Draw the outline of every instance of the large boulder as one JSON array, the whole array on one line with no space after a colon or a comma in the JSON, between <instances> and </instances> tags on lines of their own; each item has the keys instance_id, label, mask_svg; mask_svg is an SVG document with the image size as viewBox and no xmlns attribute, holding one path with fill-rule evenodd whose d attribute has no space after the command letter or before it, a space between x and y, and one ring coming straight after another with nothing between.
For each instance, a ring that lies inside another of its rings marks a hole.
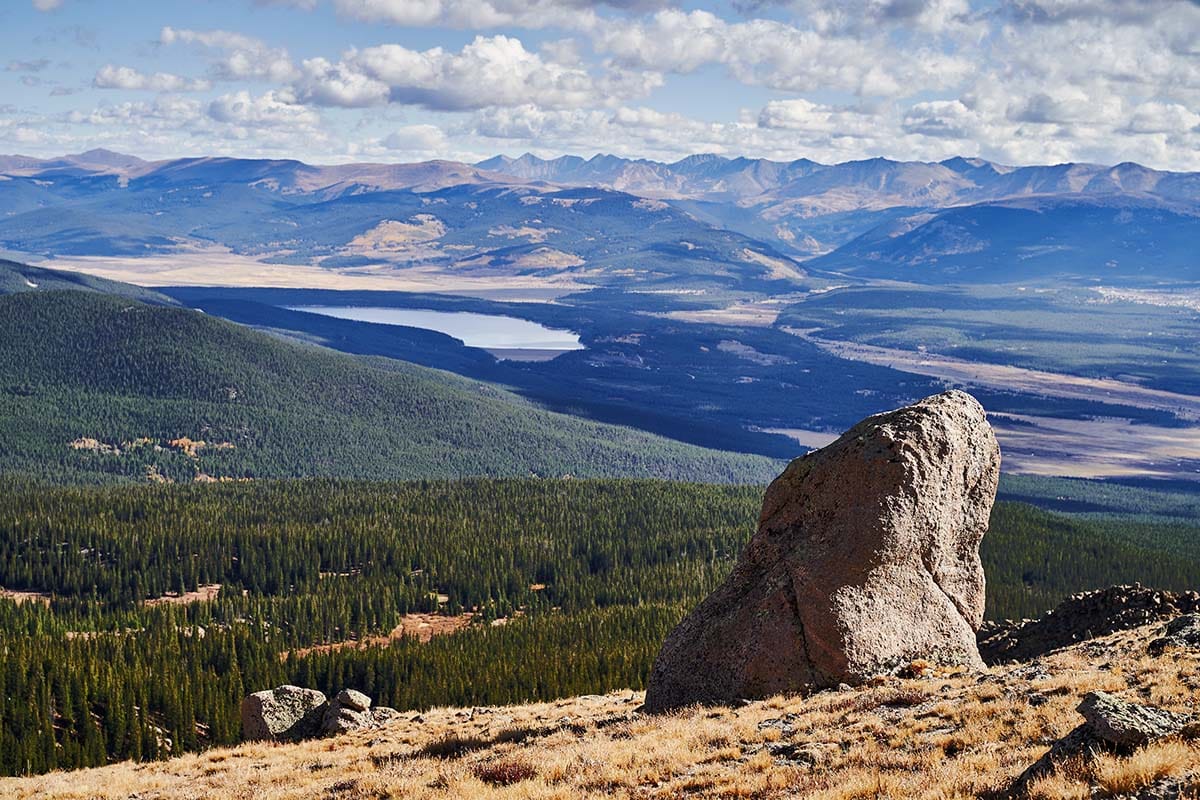
<instances>
[{"instance_id":1,"label":"large boulder","mask_svg":"<svg viewBox=\"0 0 1200 800\"><path fill-rule=\"evenodd\" d=\"M326 695L319 691L291 685L284 685L273 689L257 692L244 698L241 705L241 714L243 737L246 741L261 740L284 741L294 742L320 734L327 707Z\"/></svg>"},{"instance_id":2,"label":"large boulder","mask_svg":"<svg viewBox=\"0 0 1200 800\"><path fill-rule=\"evenodd\" d=\"M670 633L654 665L647 688L646 710L661 711L696 703L718 703L859 682L917 659L983 668L974 637L984 610L984 577L977 549L987 528L999 476L1000 452L981 405L967 393L952 391L862 421L832 444L792 462L767 489L758 528L726 581Z\"/></svg>"}]
</instances>

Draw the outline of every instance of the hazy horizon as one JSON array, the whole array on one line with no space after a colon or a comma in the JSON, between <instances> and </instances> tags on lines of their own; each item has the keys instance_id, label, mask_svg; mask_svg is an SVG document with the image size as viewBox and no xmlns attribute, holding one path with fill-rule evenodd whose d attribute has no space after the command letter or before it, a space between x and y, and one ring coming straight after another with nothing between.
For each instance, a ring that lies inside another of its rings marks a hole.
<instances>
[{"instance_id":1,"label":"hazy horizon","mask_svg":"<svg viewBox=\"0 0 1200 800\"><path fill-rule=\"evenodd\" d=\"M231 0L122 4L99 12L96 0L16 0L0 12L11 45L0 78L6 100L0 107L0 151L41 157L102 147L151 159L213 154L235 157L287 157L312 162L455 160L472 163L493 155L609 153L672 162L692 152L835 163L873 157L937 162L959 154L1008 165L1135 162L1157 169L1200 170L1200 4L1187 0L852 0L689 1L657 0Z\"/></svg>"},{"instance_id":2,"label":"hazy horizon","mask_svg":"<svg viewBox=\"0 0 1200 800\"><path fill-rule=\"evenodd\" d=\"M548 162L569 158L578 158L586 162L604 158L617 158L628 161L656 163L670 166L692 158L713 157L733 161L741 159L749 161L765 160L777 163L788 163L796 161L811 161L822 166L833 167L876 160L917 164L941 164L958 159L985 162L1004 169L1019 169L1025 167L1051 167L1072 165L1089 166L1109 169L1124 166L1136 166L1163 172L1200 172L1200 168L1193 170L1179 170L1159 169L1136 161L1112 162L1034 162L1027 164L1002 163L976 156L951 155L937 160L907 159L892 159L885 156L877 156L833 162L824 162L801 155L787 161L736 153L693 152L669 160L634 154L624 155L600 151L575 153L546 151L543 155L528 150L518 153L496 153L466 161L437 157L415 160L378 158L348 159L336 161L316 161L286 156L271 157L259 156L246 156L223 152L194 152L160 158L150 157L139 153L96 146L82 151L35 155L25 152L12 152L0 153L0 158L29 158L46 161L84 156L92 152L105 152L119 156L131 157L147 163L164 163L176 160L193 159L216 159L297 161L312 166L336 166L357 163L372 163L402 165L439 162L458 163L474 166L491 160L506 157L514 161L529 156Z\"/></svg>"}]
</instances>

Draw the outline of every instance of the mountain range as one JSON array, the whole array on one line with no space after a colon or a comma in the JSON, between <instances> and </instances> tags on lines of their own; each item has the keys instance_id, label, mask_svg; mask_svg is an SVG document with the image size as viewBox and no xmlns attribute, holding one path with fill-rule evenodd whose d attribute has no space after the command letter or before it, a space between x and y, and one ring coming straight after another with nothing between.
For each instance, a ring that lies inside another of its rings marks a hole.
<instances>
[{"instance_id":1,"label":"mountain range","mask_svg":"<svg viewBox=\"0 0 1200 800\"><path fill-rule=\"evenodd\" d=\"M958 156L941 162L903 162L880 158L826 165L807 159L784 162L707 154L690 156L674 163L600 155L587 160L572 155L546 160L527 153L519 158L497 156L474 165L489 172L561 184L603 186L620 191L671 198L748 200L759 202L766 198L826 197L830 211L884 205L957 205L1031 194L1110 194L1116 192L1153 194L1169 200L1195 200L1200 198L1200 174L1164 172L1129 163L1111 166L1081 163L1016 167Z\"/></svg>"},{"instance_id":2,"label":"mountain range","mask_svg":"<svg viewBox=\"0 0 1200 800\"><path fill-rule=\"evenodd\" d=\"M852 279L987 282L1068 278L1133 284L1188 281L1194 277L1189 245L1200 233L1200 174L1156 171L1139 165L1072 164L1014 167L964 157L933 163L873 159L827 165L804 159L788 162L697 154L673 163L609 156L544 158L498 156L473 165L456 162L315 166L294 161L196 157L154 162L99 149L56 159L0 156L0 248L38 256L138 256L216 247L274 263L313 265L333 269L396 269L418 265L473 276L513 275L568 280L577 285L776 293L819 288Z\"/></svg>"}]
</instances>

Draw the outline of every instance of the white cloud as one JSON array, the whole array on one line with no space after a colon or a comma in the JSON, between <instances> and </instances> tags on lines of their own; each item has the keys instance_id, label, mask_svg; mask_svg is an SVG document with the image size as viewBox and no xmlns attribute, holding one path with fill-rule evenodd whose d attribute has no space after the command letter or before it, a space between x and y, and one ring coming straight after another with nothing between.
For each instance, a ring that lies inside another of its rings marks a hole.
<instances>
[{"instance_id":1,"label":"white cloud","mask_svg":"<svg viewBox=\"0 0 1200 800\"><path fill-rule=\"evenodd\" d=\"M262 80L274 82L283 82L293 79L297 73L288 52L282 48L273 48L261 40L238 33L221 30L200 31L167 27L162 28L158 41L165 46L178 43L198 45L207 48L224 52L223 57L217 60L213 67L213 77L222 80Z\"/></svg>"},{"instance_id":2,"label":"white cloud","mask_svg":"<svg viewBox=\"0 0 1200 800\"><path fill-rule=\"evenodd\" d=\"M110 89L158 91L205 91L212 87L208 81L189 79L174 74L159 72L151 74L144 73L130 67L109 64L101 68L94 77L92 84L95 88Z\"/></svg>"},{"instance_id":3,"label":"white cloud","mask_svg":"<svg viewBox=\"0 0 1200 800\"><path fill-rule=\"evenodd\" d=\"M1001 4L1001 11L1016 20L1044 24L1057 24L1074 20L1100 20L1116 22L1122 24L1140 24L1174 8L1183 5L1194 4L1194 0L1005 0Z\"/></svg>"},{"instance_id":4,"label":"white cloud","mask_svg":"<svg viewBox=\"0 0 1200 800\"><path fill-rule=\"evenodd\" d=\"M187 153L212 154L230 150L240 155L269 154L294 156L331 151L335 141L320 124L320 117L313 109L288 103L271 91L258 96L242 91L229 94L210 102L167 94L159 95L151 102L130 102L101 106L88 111L74 111L61 116L58 122L82 128L87 134L78 140L91 146L107 146L176 157Z\"/></svg>"},{"instance_id":5,"label":"white cloud","mask_svg":"<svg viewBox=\"0 0 1200 800\"><path fill-rule=\"evenodd\" d=\"M724 3L651 0L253 0L256 4L310 9L323 5L348 17L376 23L503 31L467 40L456 34L425 32L418 41L455 41L455 45L422 49L396 44L311 52L302 63L282 47L233 31L164 27L158 39L164 48L191 46L210 63L201 81L146 67L104 66L93 76L93 87L163 92L156 102L100 107L59 122L84 144L91 131L170 148L236 141L247 153L296 146L296 154L325 150L399 158L531 149L541 153L606 151L667 158L703 150L784 158L806 156L828 161L876 156L933 160L960 153L1014 163L1081 160L1111 162L1137 160L1161 167L1200 169L1200 2L1182 0L746 0L735 17ZM51 70L41 61L13 61L7 68L44 87L26 94L72 91L54 82L68 66L55 61ZM232 80L257 84L198 102L174 94ZM697 105L682 95L712 88L702 120L668 110ZM385 119L387 106L426 108L420 124ZM535 48L510 33L518 27L550 28ZM43 145L67 141L68 133L40 128ZM738 103L739 86L757 87L747 98ZM320 25L324 16L296 18ZM329 38L345 32L330 25Z\"/></svg>"},{"instance_id":6,"label":"white cloud","mask_svg":"<svg viewBox=\"0 0 1200 800\"><path fill-rule=\"evenodd\" d=\"M732 122L706 122L675 113L644 107L619 107L610 112L585 109L547 111L531 106L484 110L475 116L473 133L485 139L507 140L504 150L519 142L518 147L545 153L575 152L580 153L611 152L628 156L641 156L673 160L698 151L733 155L749 154L788 160L803 155L820 160L836 161L859 156L861 148L877 146L894 132L870 127L872 119L866 116L855 123L862 140L846 134L830 121L832 116L855 113L814 106L808 111L812 119L802 120L799 106L777 106ZM772 118L777 124L770 126L761 123L761 119ZM495 149L495 145L482 144L483 149Z\"/></svg>"},{"instance_id":7,"label":"white cloud","mask_svg":"<svg viewBox=\"0 0 1200 800\"><path fill-rule=\"evenodd\" d=\"M1177 103L1146 102L1139 105L1133 110L1128 119L1127 128L1130 132L1140 134L1169 134L1200 133L1200 115Z\"/></svg>"},{"instance_id":8,"label":"white cloud","mask_svg":"<svg viewBox=\"0 0 1200 800\"><path fill-rule=\"evenodd\" d=\"M297 128L317 126L320 121L319 115L309 107L286 102L272 90L256 97L243 90L238 92L224 95L210 103L207 109L208 116L216 121L242 127L254 128L284 126Z\"/></svg>"},{"instance_id":9,"label":"white cloud","mask_svg":"<svg viewBox=\"0 0 1200 800\"><path fill-rule=\"evenodd\" d=\"M382 145L389 150L396 151L430 153L444 151L447 145L447 139L442 129L434 125L426 124L417 124L399 127L382 140Z\"/></svg>"},{"instance_id":10,"label":"white cloud","mask_svg":"<svg viewBox=\"0 0 1200 800\"><path fill-rule=\"evenodd\" d=\"M1123 102L1119 96L1107 95L1095 96L1079 86L1066 85L1035 92L1011 105L1009 115L1014 121L1047 124L1109 124L1120 120L1124 115Z\"/></svg>"},{"instance_id":11,"label":"white cloud","mask_svg":"<svg viewBox=\"0 0 1200 800\"><path fill-rule=\"evenodd\" d=\"M610 78L596 80L583 68L555 63L525 49L519 39L501 35L490 37L478 36L457 54L438 48L418 52L393 43L347 52L336 65L320 57L303 62L304 76L297 84L298 97L315 104L351 107L364 107L389 102L446 111L454 111L535 103L542 108L566 108L605 103L608 99L646 91L654 85L653 79L630 80L630 74L619 70Z\"/></svg>"},{"instance_id":12,"label":"white cloud","mask_svg":"<svg viewBox=\"0 0 1200 800\"><path fill-rule=\"evenodd\" d=\"M902 26L930 33L958 32L978 30L978 25L968 0L793 0L788 5L796 14L804 18L817 30L827 32L861 32L882 26Z\"/></svg>"},{"instance_id":13,"label":"white cloud","mask_svg":"<svg viewBox=\"0 0 1200 800\"><path fill-rule=\"evenodd\" d=\"M872 138L880 132L878 115L850 109L839 109L799 99L771 101L763 108L758 117L758 125L763 128L775 130L802 131L812 134L843 137Z\"/></svg>"},{"instance_id":14,"label":"white cloud","mask_svg":"<svg viewBox=\"0 0 1200 800\"><path fill-rule=\"evenodd\" d=\"M141 101L101 106L89 111L72 111L65 115L65 121L75 124L85 124L98 126L121 125L131 125L174 128L195 122L202 117L202 102L193 99L164 95L150 103Z\"/></svg>"},{"instance_id":15,"label":"white cloud","mask_svg":"<svg viewBox=\"0 0 1200 800\"><path fill-rule=\"evenodd\" d=\"M733 24L708 11L665 10L640 23L612 22L593 32L595 46L626 66L680 73L692 72L708 64L723 64L735 78L745 83L798 92L836 89L867 96L900 97L959 84L972 70L969 60L931 47L893 48L881 40L826 34L812 28L804 29L764 18Z\"/></svg>"},{"instance_id":16,"label":"white cloud","mask_svg":"<svg viewBox=\"0 0 1200 800\"><path fill-rule=\"evenodd\" d=\"M49 59L43 58L28 60L15 60L8 62L4 71L13 72L20 72L35 73L43 71L48 67L50 63Z\"/></svg>"},{"instance_id":17,"label":"white cloud","mask_svg":"<svg viewBox=\"0 0 1200 800\"><path fill-rule=\"evenodd\" d=\"M33 0L32 4L35 9L41 11L51 11L57 9L63 5L63 0Z\"/></svg>"},{"instance_id":18,"label":"white cloud","mask_svg":"<svg viewBox=\"0 0 1200 800\"><path fill-rule=\"evenodd\" d=\"M445 26L476 30L501 27L584 29L596 24L599 19L595 11L596 7L641 11L669 5L669 0L334 0L334 5L340 13L370 22L384 22L402 26Z\"/></svg>"},{"instance_id":19,"label":"white cloud","mask_svg":"<svg viewBox=\"0 0 1200 800\"><path fill-rule=\"evenodd\" d=\"M318 105L351 108L359 108L383 105L389 101L390 89L387 84L362 72L352 65L343 62L335 64L323 58L316 58L303 61L302 68L304 76L298 86L299 93L307 101Z\"/></svg>"},{"instance_id":20,"label":"white cloud","mask_svg":"<svg viewBox=\"0 0 1200 800\"><path fill-rule=\"evenodd\" d=\"M516 139L531 143L541 143L564 142L589 130L598 131L610 122L610 114L596 110L571 109L545 110L530 103L509 108L491 108L475 115L474 130L482 136L497 139ZM600 146L601 141L598 137L594 146Z\"/></svg>"},{"instance_id":21,"label":"white cloud","mask_svg":"<svg viewBox=\"0 0 1200 800\"><path fill-rule=\"evenodd\" d=\"M903 127L906 132L929 137L952 139L970 139L979 129L979 117L960 100L946 100L917 103L908 109L903 118Z\"/></svg>"}]
</instances>

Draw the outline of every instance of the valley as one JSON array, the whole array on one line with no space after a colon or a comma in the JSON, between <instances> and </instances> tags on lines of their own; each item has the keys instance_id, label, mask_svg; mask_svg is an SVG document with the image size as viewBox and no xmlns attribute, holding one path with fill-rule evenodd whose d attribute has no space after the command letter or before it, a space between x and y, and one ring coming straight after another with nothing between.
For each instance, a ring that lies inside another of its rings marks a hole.
<instances>
[{"instance_id":1,"label":"valley","mask_svg":"<svg viewBox=\"0 0 1200 800\"><path fill-rule=\"evenodd\" d=\"M537 301L589 288L569 278L547 278L519 275L449 275L441 267L413 266L401 268L362 267L332 269L321 266L269 263L255 257L231 252L225 248L201 247L161 256L60 256L39 263L45 268L79 273L113 281L149 287L184 286L302 288L338 290L347 288L382 291L439 292L485 297L500 295Z\"/></svg>"},{"instance_id":2,"label":"valley","mask_svg":"<svg viewBox=\"0 0 1200 800\"><path fill-rule=\"evenodd\" d=\"M793 165L794 181L771 168L711 161L705 169L776 174L763 186L673 179L672 188L557 172L523 175L521 166L429 164L389 171L361 165L334 172L296 163L218 159L136 165L121 176L83 164L10 177L47 182L37 208L6 211L0 245L30 261L0 261L0 691L53 699L3 708L0 773L15 775L189 755L240 741L239 700L252 690L289 683L330 693L358 686L383 705L435 719L439 708L577 702L561 698L644 688L665 635L728 574L752 533L764 485L799 454L827 445L858 419L960 386L981 400L1001 446L1003 475L982 548L988 621L1038 616L1079 590L1135 582L1184 592L1200 580L1195 484L1200 480L1200 336L1193 279L1177 256L1105 273L1102 285L1070 240L1049 246L1039 228L1023 241L964 242L945 219L975 230L1017 191L1022 213L1053 196L1054 214L1087 213L1086 238L1107 236L1094 214L1129 199L1072 178L1068 187L969 188L962 164ZM1159 175L1152 198L1137 197L1131 225L1146 227L1152 206L1171 204L1170 224L1189 236L1188 181ZM0 183L0 204L23 195Z\"/></svg>"},{"instance_id":3,"label":"valley","mask_svg":"<svg viewBox=\"0 0 1200 800\"><path fill-rule=\"evenodd\" d=\"M1200 326L1189 300L1197 277L1189 266L1200 191L1195 175L1151 170L1127 164L1009 167L972 158L926 163L880 159L832 164L698 156L673 163L611 157L490 159L474 165L441 161L406 165L313 166L299 162L213 158L157 162L87 153L49 161L23 160L0 186L0 245L47 268L150 287L209 314L352 354L405 360L502 385L554 411L630 427L700 446L786 458L859 418L949 385L964 386L983 397L1011 451L1006 470L1117 479L1196 479L1193 430L1200 391ZM438 327L431 314L477 314L578 333L580 349L481 343L456 327L440 327L450 340L414 333ZM308 306L367 306L411 324L386 328L378 318L337 321L305 313ZM64 232L60 212L80 223ZM803 440L777 431L812 431Z\"/></svg>"},{"instance_id":4,"label":"valley","mask_svg":"<svg viewBox=\"0 0 1200 800\"><path fill-rule=\"evenodd\" d=\"M0 78L0 800L1200 800L1200 0L5 0Z\"/></svg>"}]
</instances>

